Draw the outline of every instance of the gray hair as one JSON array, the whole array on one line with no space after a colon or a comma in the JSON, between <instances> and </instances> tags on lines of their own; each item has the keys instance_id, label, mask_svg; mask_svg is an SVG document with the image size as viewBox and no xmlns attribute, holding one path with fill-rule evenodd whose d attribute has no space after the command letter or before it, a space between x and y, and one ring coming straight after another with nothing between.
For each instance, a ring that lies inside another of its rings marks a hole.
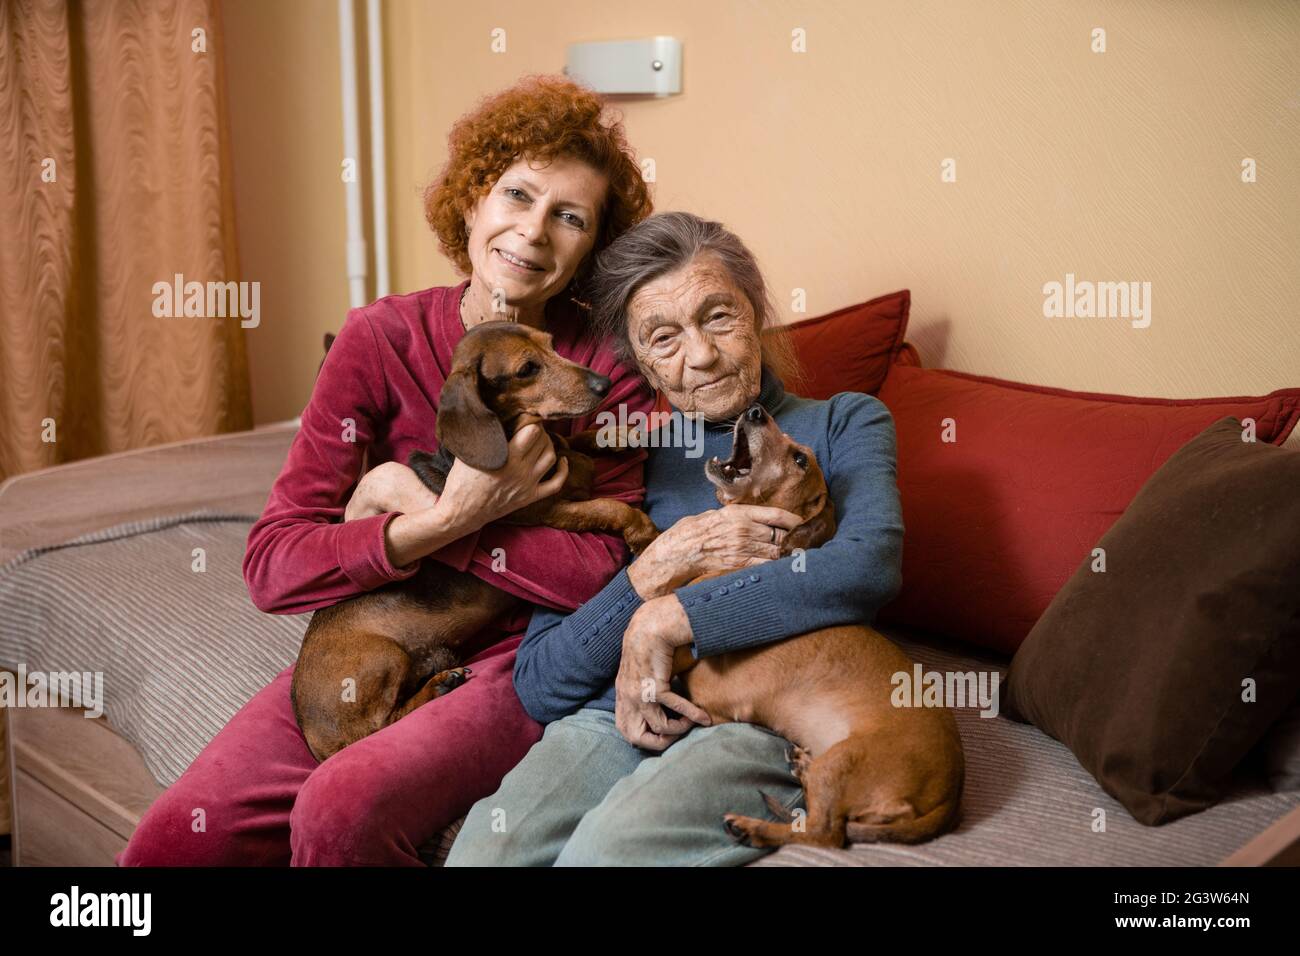
<instances>
[{"instance_id":1,"label":"gray hair","mask_svg":"<svg viewBox=\"0 0 1300 956\"><path fill-rule=\"evenodd\" d=\"M598 255L593 272L585 285L591 323L597 333L609 337L617 355L624 361L634 361L629 332L628 304L642 284L687 265L701 254L715 254L752 306L759 331L763 363L788 385L800 375L797 360L787 334L761 334L781 327L774 302L754 255L736 235L717 222L704 219L688 212L674 211L655 214L628 229Z\"/></svg>"}]
</instances>

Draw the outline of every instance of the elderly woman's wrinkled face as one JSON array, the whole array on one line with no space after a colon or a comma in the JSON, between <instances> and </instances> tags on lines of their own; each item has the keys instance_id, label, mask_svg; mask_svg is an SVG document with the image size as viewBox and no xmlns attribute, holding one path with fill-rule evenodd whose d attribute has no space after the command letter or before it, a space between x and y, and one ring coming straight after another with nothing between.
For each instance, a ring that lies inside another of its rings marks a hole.
<instances>
[{"instance_id":1,"label":"elderly woman's wrinkled face","mask_svg":"<svg viewBox=\"0 0 1300 956\"><path fill-rule=\"evenodd\" d=\"M521 159L504 171L492 188L464 217L469 234L468 251L475 279L487 290L500 290L506 304L517 307L538 306L565 289L596 242L598 218L608 192L608 177L588 164L570 157L558 156L545 165Z\"/></svg>"},{"instance_id":2,"label":"elderly woman's wrinkled face","mask_svg":"<svg viewBox=\"0 0 1300 956\"><path fill-rule=\"evenodd\" d=\"M641 285L629 302L628 336L637 362L649 382L664 393L674 407L684 412L700 412L709 420L724 420L735 416L757 399L761 383L761 351L756 319L751 303L715 256L705 253L686 266Z\"/></svg>"}]
</instances>

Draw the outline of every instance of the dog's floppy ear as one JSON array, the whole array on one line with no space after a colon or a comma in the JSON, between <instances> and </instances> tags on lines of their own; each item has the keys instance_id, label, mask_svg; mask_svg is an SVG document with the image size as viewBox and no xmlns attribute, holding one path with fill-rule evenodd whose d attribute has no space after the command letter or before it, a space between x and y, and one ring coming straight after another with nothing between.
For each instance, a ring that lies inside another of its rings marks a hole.
<instances>
[{"instance_id":1,"label":"dog's floppy ear","mask_svg":"<svg viewBox=\"0 0 1300 956\"><path fill-rule=\"evenodd\" d=\"M836 529L833 503L827 494L824 506L811 518L791 531L782 542L782 554L787 555L796 549L807 549L819 546L832 538Z\"/></svg>"},{"instance_id":2,"label":"dog's floppy ear","mask_svg":"<svg viewBox=\"0 0 1300 956\"><path fill-rule=\"evenodd\" d=\"M436 432L440 445L448 450L454 457L479 470L494 470L503 466L508 458L508 444L503 425L498 418L485 404L480 393L480 378L478 366L474 364L456 368L446 381L441 392L436 427Z\"/></svg>"}]
</instances>

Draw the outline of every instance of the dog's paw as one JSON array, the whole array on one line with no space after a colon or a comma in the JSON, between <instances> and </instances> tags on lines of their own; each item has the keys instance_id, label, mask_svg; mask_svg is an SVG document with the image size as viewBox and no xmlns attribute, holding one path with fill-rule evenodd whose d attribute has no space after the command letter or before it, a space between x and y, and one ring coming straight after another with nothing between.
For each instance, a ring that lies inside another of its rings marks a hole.
<instances>
[{"instance_id":1,"label":"dog's paw","mask_svg":"<svg viewBox=\"0 0 1300 956\"><path fill-rule=\"evenodd\" d=\"M765 835L774 824L756 818L734 813L724 814L723 823L728 833L742 845L756 848L780 845L781 840L768 839Z\"/></svg>"},{"instance_id":2,"label":"dog's paw","mask_svg":"<svg viewBox=\"0 0 1300 956\"><path fill-rule=\"evenodd\" d=\"M736 822L742 818L736 814L726 814L723 819L723 824L724 828L730 836L742 845L748 845L747 840L748 834L744 827Z\"/></svg>"},{"instance_id":3,"label":"dog's paw","mask_svg":"<svg viewBox=\"0 0 1300 956\"><path fill-rule=\"evenodd\" d=\"M625 542L633 556L641 554L659 535L659 530L649 518L639 511L634 513L640 516L622 530Z\"/></svg>"},{"instance_id":4,"label":"dog's paw","mask_svg":"<svg viewBox=\"0 0 1300 956\"><path fill-rule=\"evenodd\" d=\"M447 693L463 684L471 675L471 669L467 667L457 667L440 673L430 681L438 686L438 696Z\"/></svg>"}]
</instances>

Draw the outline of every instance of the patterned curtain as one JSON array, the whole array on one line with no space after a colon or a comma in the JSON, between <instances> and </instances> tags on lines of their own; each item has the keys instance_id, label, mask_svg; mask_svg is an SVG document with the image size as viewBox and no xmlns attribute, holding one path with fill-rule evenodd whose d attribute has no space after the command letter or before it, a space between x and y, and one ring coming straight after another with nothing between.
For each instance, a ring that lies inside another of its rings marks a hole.
<instances>
[{"instance_id":1,"label":"patterned curtain","mask_svg":"<svg viewBox=\"0 0 1300 956\"><path fill-rule=\"evenodd\" d=\"M239 290L218 0L0 0L0 478L74 459L252 427L243 329L256 323L226 301ZM244 285L244 305L257 302Z\"/></svg>"}]
</instances>

